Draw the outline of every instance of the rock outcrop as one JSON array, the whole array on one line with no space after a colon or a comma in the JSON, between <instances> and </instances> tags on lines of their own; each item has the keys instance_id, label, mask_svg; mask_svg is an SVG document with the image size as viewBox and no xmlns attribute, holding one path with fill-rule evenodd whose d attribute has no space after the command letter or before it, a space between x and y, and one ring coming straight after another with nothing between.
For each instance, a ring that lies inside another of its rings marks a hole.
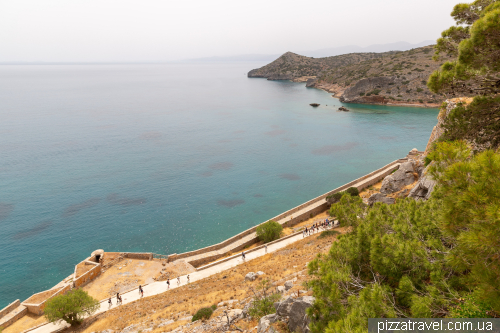
<instances>
[{"instance_id":1,"label":"rock outcrop","mask_svg":"<svg viewBox=\"0 0 500 333\"><path fill-rule=\"evenodd\" d=\"M395 203L395 199L390 197L385 197L387 196L381 193L376 193L372 195L371 195L368 200L368 203L371 207L374 203L379 202L381 202L387 204L393 204Z\"/></svg>"},{"instance_id":2,"label":"rock outcrop","mask_svg":"<svg viewBox=\"0 0 500 333\"><path fill-rule=\"evenodd\" d=\"M300 330L301 332L306 333L310 331L308 326L310 321L306 313L306 309L312 306L314 302L315 298L311 296L306 296L295 299L290 308L289 314L289 318L288 327L291 332L296 332Z\"/></svg>"},{"instance_id":3,"label":"rock outcrop","mask_svg":"<svg viewBox=\"0 0 500 333\"><path fill-rule=\"evenodd\" d=\"M428 200L430 197L436 183L428 173L427 175L428 167L422 172L422 176L414 187L413 187L407 197L413 198L416 200Z\"/></svg>"},{"instance_id":4,"label":"rock outcrop","mask_svg":"<svg viewBox=\"0 0 500 333\"><path fill-rule=\"evenodd\" d=\"M398 170L392 174L384 178L380 191L380 193L385 194L390 194L401 190L404 186L411 185L415 180L415 176L414 161L410 161L401 164Z\"/></svg>"},{"instance_id":5,"label":"rock outcrop","mask_svg":"<svg viewBox=\"0 0 500 333\"><path fill-rule=\"evenodd\" d=\"M373 91L379 90L394 83L395 81L395 77L385 77L379 77L369 78L363 79L359 81L354 85L346 89L342 95L339 100L346 103L379 103L383 104L387 103L383 96L373 95L375 96L365 96Z\"/></svg>"},{"instance_id":6,"label":"rock outcrop","mask_svg":"<svg viewBox=\"0 0 500 333\"><path fill-rule=\"evenodd\" d=\"M266 316L265 316L260 319L258 325L257 333L277 333L271 326L271 324L277 321L278 317L276 314L271 314Z\"/></svg>"},{"instance_id":7,"label":"rock outcrop","mask_svg":"<svg viewBox=\"0 0 500 333\"><path fill-rule=\"evenodd\" d=\"M245 281L254 281L259 275L253 272L249 272L245 277Z\"/></svg>"}]
</instances>

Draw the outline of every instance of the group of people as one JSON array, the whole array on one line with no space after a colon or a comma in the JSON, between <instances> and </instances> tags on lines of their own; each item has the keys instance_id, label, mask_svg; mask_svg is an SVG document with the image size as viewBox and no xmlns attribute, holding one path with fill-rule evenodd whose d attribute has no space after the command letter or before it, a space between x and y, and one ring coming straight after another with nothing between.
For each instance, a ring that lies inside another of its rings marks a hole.
<instances>
[{"instance_id":1,"label":"group of people","mask_svg":"<svg viewBox=\"0 0 500 333\"><path fill-rule=\"evenodd\" d=\"M122 298L118 291L116 295L116 303L117 305L122 304ZM111 296L108 301L109 308L110 307L113 305ZM138 287L142 290L141 286Z\"/></svg>"},{"instance_id":2,"label":"group of people","mask_svg":"<svg viewBox=\"0 0 500 333\"><path fill-rule=\"evenodd\" d=\"M323 221L314 223L310 228L306 227L303 231L303 238L310 235L320 231L320 227L321 228L324 230L331 227L333 225L333 221L331 221L327 218Z\"/></svg>"}]
</instances>

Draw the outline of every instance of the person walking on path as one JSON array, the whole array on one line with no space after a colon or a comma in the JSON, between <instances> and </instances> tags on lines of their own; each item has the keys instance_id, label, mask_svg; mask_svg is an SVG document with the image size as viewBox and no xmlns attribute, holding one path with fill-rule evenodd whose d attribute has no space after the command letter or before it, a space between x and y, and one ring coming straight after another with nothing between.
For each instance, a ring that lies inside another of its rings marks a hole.
<instances>
[{"instance_id":1,"label":"person walking on path","mask_svg":"<svg viewBox=\"0 0 500 333\"><path fill-rule=\"evenodd\" d=\"M306 226L305 230L305 234L308 234L308 228Z\"/></svg>"},{"instance_id":2,"label":"person walking on path","mask_svg":"<svg viewBox=\"0 0 500 333\"><path fill-rule=\"evenodd\" d=\"M120 306L122 303L122 298L120 294L119 298Z\"/></svg>"},{"instance_id":3,"label":"person walking on path","mask_svg":"<svg viewBox=\"0 0 500 333\"><path fill-rule=\"evenodd\" d=\"M142 298L143 296L143 290L141 285L139 285L139 292L141 296Z\"/></svg>"},{"instance_id":4,"label":"person walking on path","mask_svg":"<svg viewBox=\"0 0 500 333\"><path fill-rule=\"evenodd\" d=\"M111 308L112 307L112 303L111 296L108 301L109 308Z\"/></svg>"},{"instance_id":5,"label":"person walking on path","mask_svg":"<svg viewBox=\"0 0 500 333\"><path fill-rule=\"evenodd\" d=\"M118 291L116 295L117 301L117 306L120 300L119 292Z\"/></svg>"},{"instance_id":6,"label":"person walking on path","mask_svg":"<svg viewBox=\"0 0 500 333\"><path fill-rule=\"evenodd\" d=\"M180 283L180 278L178 275L177 280L177 284L179 287Z\"/></svg>"},{"instance_id":7,"label":"person walking on path","mask_svg":"<svg viewBox=\"0 0 500 333\"><path fill-rule=\"evenodd\" d=\"M245 261L245 254L243 250L242 253L242 260Z\"/></svg>"},{"instance_id":8,"label":"person walking on path","mask_svg":"<svg viewBox=\"0 0 500 333\"><path fill-rule=\"evenodd\" d=\"M190 283L190 278L188 274L187 277L187 283Z\"/></svg>"},{"instance_id":9,"label":"person walking on path","mask_svg":"<svg viewBox=\"0 0 500 333\"><path fill-rule=\"evenodd\" d=\"M168 285L167 289L169 290L170 286L170 281L168 277L166 284L167 282L167 287Z\"/></svg>"},{"instance_id":10,"label":"person walking on path","mask_svg":"<svg viewBox=\"0 0 500 333\"><path fill-rule=\"evenodd\" d=\"M267 255L267 243L265 246L265 252Z\"/></svg>"}]
</instances>

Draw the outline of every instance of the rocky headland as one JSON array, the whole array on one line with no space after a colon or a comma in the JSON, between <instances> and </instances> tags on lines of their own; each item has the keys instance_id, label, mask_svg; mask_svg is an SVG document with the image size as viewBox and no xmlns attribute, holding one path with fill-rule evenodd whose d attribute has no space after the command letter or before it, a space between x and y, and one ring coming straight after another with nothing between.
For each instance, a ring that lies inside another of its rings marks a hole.
<instances>
[{"instance_id":1,"label":"rocky headland","mask_svg":"<svg viewBox=\"0 0 500 333\"><path fill-rule=\"evenodd\" d=\"M271 80L290 80L296 82L306 82L306 87L313 87L330 92L342 102L347 103L355 103L393 105L407 105L425 107L438 107L444 99L444 96L431 93L426 85L426 81L430 74L440 66L446 59L441 59L440 63L432 60L433 46L427 46L406 51L394 51L382 53L355 53L323 58L315 58L302 56L294 53L288 52L269 64L249 72L247 77L264 78Z\"/></svg>"}]
</instances>

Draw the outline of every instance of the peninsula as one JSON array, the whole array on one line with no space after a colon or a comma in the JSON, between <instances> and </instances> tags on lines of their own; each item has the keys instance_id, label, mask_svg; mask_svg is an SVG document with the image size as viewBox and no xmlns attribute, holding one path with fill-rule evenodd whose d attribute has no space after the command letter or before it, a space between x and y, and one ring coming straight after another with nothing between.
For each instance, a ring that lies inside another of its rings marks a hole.
<instances>
[{"instance_id":1,"label":"peninsula","mask_svg":"<svg viewBox=\"0 0 500 333\"><path fill-rule=\"evenodd\" d=\"M331 93L345 103L355 103L420 106L425 107L438 107L446 98L442 95L433 93L426 87L427 79L432 72L438 69L445 60L444 58L437 62L432 59L433 51L433 46L432 45L405 51L393 51L381 53L354 53L322 58L307 57L290 52L284 54L274 61L260 68L251 70L247 76L251 78L266 78L270 80L290 80L296 82L306 82L306 87L312 87L324 90Z\"/></svg>"}]
</instances>

